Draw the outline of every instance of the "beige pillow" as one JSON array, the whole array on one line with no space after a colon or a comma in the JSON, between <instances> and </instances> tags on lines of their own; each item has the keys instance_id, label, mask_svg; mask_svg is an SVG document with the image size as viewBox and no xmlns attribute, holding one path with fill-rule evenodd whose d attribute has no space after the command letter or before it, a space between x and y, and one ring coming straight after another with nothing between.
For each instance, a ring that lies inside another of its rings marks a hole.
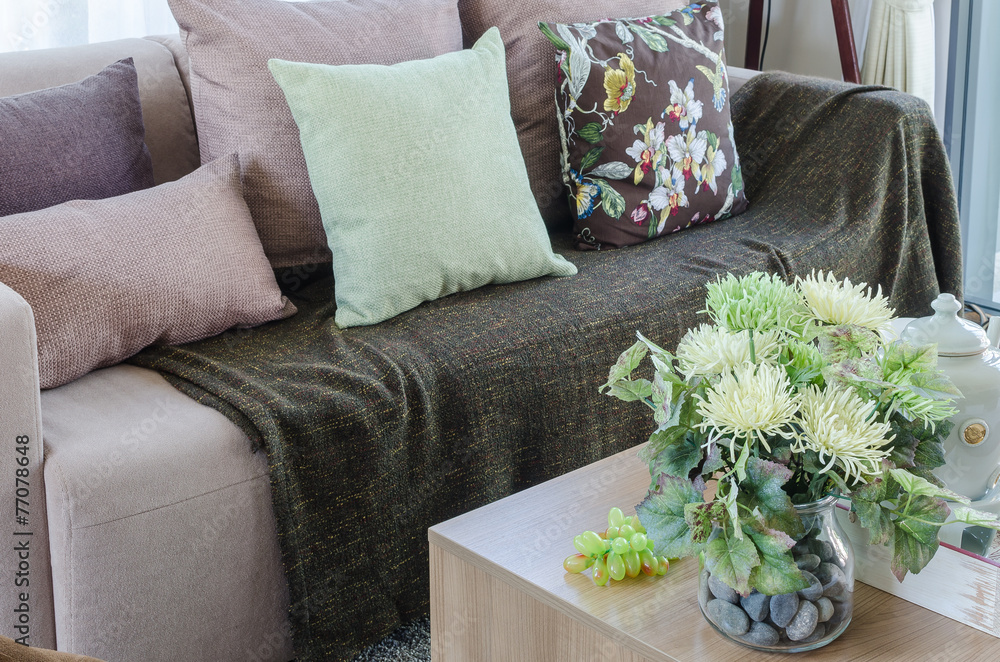
<instances>
[{"instance_id":1,"label":"beige pillow","mask_svg":"<svg viewBox=\"0 0 1000 662\"><path fill-rule=\"evenodd\" d=\"M271 58L326 64L393 64L403 61L427 58L462 48L461 32L455 0L341 0L333 2L290 3L279 0L168 0L190 57L192 96L202 162L233 152L239 153L243 173L244 193L266 253L274 267L331 261L318 206L311 189L298 131L281 90L269 73L266 62ZM387 143L374 148L372 158L407 158L392 151L391 130L387 130ZM368 191L344 191L344 195L367 196ZM363 103L363 90L358 90L359 103Z\"/></svg>"},{"instance_id":2,"label":"beige pillow","mask_svg":"<svg viewBox=\"0 0 1000 662\"><path fill-rule=\"evenodd\" d=\"M538 29L538 22L574 23L595 21L611 17L639 17L668 13L689 3L684 0L507 0L458 0L465 44L468 48L492 26L499 27L505 45L512 112L533 193L546 225L551 229L569 229L573 223L560 168L560 139L558 125L554 111L557 66L552 45Z\"/></svg>"},{"instance_id":3,"label":"beige pillow","mask_svg":"<svg viewBox=\"0 0 1000 662\"><path fill-rule=\"evenodd\" d=\"M36 322L41 388L50 388L67 383L95 369L115 364L152 344L177 344L212 336L234 326L253 326L292 315L296 309L280 292L258 238L242 195L237 158L230 154L175 182L105 200L71 201L50 208L0 218L0 281L19 293L31 305Z\"/></svg>"}]
</instances>

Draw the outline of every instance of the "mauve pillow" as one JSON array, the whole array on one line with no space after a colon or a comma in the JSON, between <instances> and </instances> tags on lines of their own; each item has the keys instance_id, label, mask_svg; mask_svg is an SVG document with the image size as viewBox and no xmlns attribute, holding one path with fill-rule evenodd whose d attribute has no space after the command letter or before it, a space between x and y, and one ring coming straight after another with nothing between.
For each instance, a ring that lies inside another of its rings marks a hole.
<instances>
[{"instance_id":1,"label":"mauve pillow","mask_svg":"<svg viewBox=\"0 0 1000 662\"><path fill-rule=\"evenodd\" d=\"M463 48L456 0L340 0L333 2L290 3L279 0L168 0L190 57L192 97L202 161L206 162L227 153L239 153L246 198L265 251L274 267L331 261L317 202L311 187L296 124L281 91L266 66L270 58L331 65L350 64L388 64L431 57ZM373 147L372 158L405 158L392 152L391 130L387 129L387 144ZM345 195L366 196L367 191L344 191ZM358 90L358 103L363 103L363 90Z\"/></svg>"},{"instance_id":2,"label":"mauve pillow","mask_svg":"<svg viewBox=\"0 0 1000 662\"><path fill-rule=\"evenodd\" d=\"M95 201L76 200L45 209L0 218L0 280L24 297L33 309L37 332L41 388L57 387L100 367L116 364L150 344L177 344L212 336L234 326L253 326L292 315L296 308L281 294L257 236L241 192L239 165L233 154L206 165L178 181L111 199Z\"/></svg>"},{"instance_id":3,"label":"mauve pillow","mask_svg":"<svg viewBox=\"0 0 1000 662\"><path fill-rule=\"evenodd\" d=\"M498 26L505 44L512 112L533 193L546 224L551 229L570 229L572 220L560 169L560 141L558 123L553 112L556 71L552 46L537 27L538 22L576 23L594 21L614 16L646 16L673 11L687 4L685 0L520 0L457 0L466 47L472 46L491 26Z\"/></svg>"},{"instance_id":4,"label":"mauve pillow","mask_svg":"<svg viewBox=\"0 0 1000 662\"><path fill-rule=\"evenodd\" d=\"M110 65L98 73L79 82L0 99L0 216L33 211L77 199L101 199L130 193L154 185L150 155L144 141L145 137L136 71L132 59L127 58Z\"/></svg>"}]
</instances>

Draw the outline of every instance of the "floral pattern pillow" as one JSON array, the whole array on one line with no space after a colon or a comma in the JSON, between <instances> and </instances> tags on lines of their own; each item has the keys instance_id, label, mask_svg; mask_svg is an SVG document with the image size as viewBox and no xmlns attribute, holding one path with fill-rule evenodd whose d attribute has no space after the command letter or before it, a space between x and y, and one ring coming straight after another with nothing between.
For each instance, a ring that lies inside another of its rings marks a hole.
<instances>
[{"instance_id":1,"label":"floral pattern pillow","mask_svg":"<svg viewBox=\"0 0 1000 662\"><path fill-rule=\"evenodd\" d=\"M557 107L562 145L562 169L575 221L576 244L579 249L615 248L635 244L700 223L720 220L744 211L747 204L730 115L721 12L716 2L694 3L665 16L566 24L538 24L558 50L558 90Z\"/></svg>"}]
</instances>

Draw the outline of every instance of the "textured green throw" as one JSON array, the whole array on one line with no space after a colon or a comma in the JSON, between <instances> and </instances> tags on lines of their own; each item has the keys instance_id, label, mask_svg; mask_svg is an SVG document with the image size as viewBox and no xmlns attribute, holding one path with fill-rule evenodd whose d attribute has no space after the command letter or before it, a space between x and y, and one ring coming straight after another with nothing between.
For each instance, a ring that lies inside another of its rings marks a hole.
<instances>
[{"instance_id":1,"label":"textured green throw","mask_svg":"<svg viewBox=\"0 0 1000 662\"><path fill-rule=\"evenodd\" d=\"M549 275L568 276L577 273L574 265L555 254L532 194L510 111L503 41L493 27L469 50L389 66L371 65L334 66L271 60L269 66L286 97L299 129L311 183L320 207L337 283L335 321L341 328L379 323L424 302L491 283L506 283Z\"/></svg>"},{"instance_id":2,"label":"textured green throw","mask_svg":"<svg viewBox=\"0 0 1000 662\"><path fill-rule=\"evenodd\" d=\"M177 388L232 418L269 457L274 510L292 599L291 619L299 661L343 660L429 608L427 526L644 441L651 431L646 410L596 393L620 351L634 342L636 329L671 350L687 328L699 322L706 281L721 273L776 272L790 278L820 268L881 286L900 315L923 315L940 289L960 294L961 261L958 218L947 159L926 104L902 93L774 74L758 76L733 96L733 105L750 206L745 214L618 251L573 253L568 235L553 238L557 251L573 256L579 275L489 286L430 302L377 325L340 330L335 323L331 278L291 293L300 313L288 320L184 346L150 348L131 362L163 371ZM572 553L572 532L553 540L541 529L496 544L513 545L529 556L555 544ZM295 272L279 275L279 282L295 284Z\"/></svg>"}]
</instances>

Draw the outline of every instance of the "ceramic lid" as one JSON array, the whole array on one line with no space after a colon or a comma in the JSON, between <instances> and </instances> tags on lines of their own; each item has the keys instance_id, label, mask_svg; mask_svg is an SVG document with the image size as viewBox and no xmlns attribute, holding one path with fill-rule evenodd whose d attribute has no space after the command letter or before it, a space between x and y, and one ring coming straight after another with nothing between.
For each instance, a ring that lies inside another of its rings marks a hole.
<instances>
[{"instance_id":1,"label":"ceramic lid","mask_svg":"<svg viewBox=\"0 0 1000 662\"><path fill-rule=\"evenodd\" d=\"M901 339L913 345L937 344L939 356L969 356L982 353L990 344L985 332L980 326L958 316L963 306L952 294L942 293L930 304L935 311L934 315L917 319L909 323L900 335Z\"/></svg>"}]
</instances>

